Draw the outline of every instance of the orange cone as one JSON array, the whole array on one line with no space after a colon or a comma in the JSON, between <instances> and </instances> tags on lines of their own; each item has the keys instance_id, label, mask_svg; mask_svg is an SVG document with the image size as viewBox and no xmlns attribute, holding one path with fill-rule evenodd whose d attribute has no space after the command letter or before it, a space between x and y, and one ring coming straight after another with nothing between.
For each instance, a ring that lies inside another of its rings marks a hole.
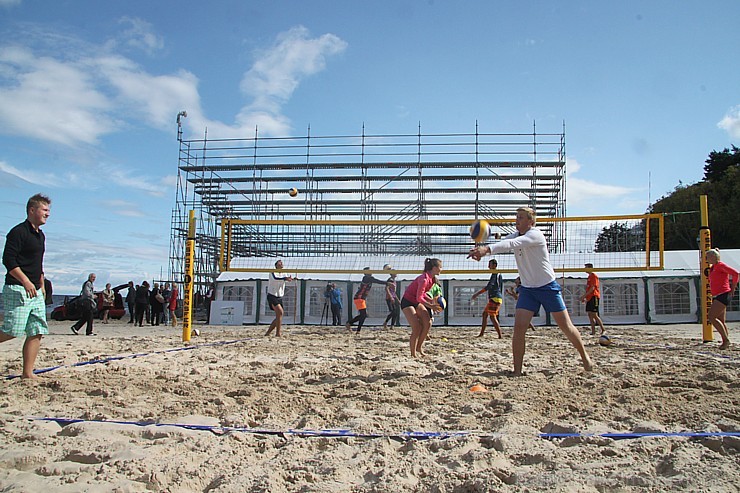
<instances>
[{"instance_id":1,"label":"orange cone","mask_svg":"<svg viewBox=\"0 0 740 493\"><path fill-rule=\"evenodd\" d=\"M487 392L487 389L481 384L474 384L469 390L472 392Z\"/></svg>"}]
</instances>

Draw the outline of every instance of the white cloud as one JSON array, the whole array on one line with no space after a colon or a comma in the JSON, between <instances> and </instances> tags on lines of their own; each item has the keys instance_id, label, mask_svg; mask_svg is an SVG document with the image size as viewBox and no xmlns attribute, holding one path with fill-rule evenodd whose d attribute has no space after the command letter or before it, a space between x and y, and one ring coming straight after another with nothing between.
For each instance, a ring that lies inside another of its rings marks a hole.
<instances>
[{"instance_id":1,"label":"white cloud","mask_svg":"<svg viewBox=\"0 0 740 493\"><path fill-rule=\"evenodd\" d=\"M209 120L201 108L197 77L184 69L171 74L150 74L135 61L111 50L131 45L139 36L140 47L151 53L162 48L163 42L153 31L151 25L139 19L123 18L122 22L129 25L128 29L102 46L84 46L78 40L60 39L58 35L37 35L39 39L56 39L55 46L66 46L57 57L39 55L30 49L11 45L0 46L0 132L69 146L97 145L101 137L117 132L141 121L161 130L170 129L178 112L184 109L189 113L185 125L199 133L207 127L210 134L220 138L252 136L256 126L262 135L284 135L290 132L290 122L281 109L303 79L325 69L327 57L344 51L348 43L330 33L312 39L305 27L297 27L279 35L274 45L261 52L251 68L244 74L240 89L253 99L237 113L233 124Z\"/></svg>"},{"instance_id":2,"label":"white cloud","mask_svg":"<svg viewBox=\"0 0 740 493\"><path fill-rule=\"evenodd\" d=\"M598 213L608 201L612 203L617 200L623 201L630 200L632 195L640 191L637 189L609 184L605 184L579 178L572 176L580 171L584 167L575 159L571 158L567 158L567 185L566 192L567 194L568 214L573 216L575 211L570 207L579 208L586 211L590 214ZM582 214L579 211L576 215Z\"/></svg>"},{"instance_id":3,"label":"white cloud","mask_svg":"<svg viewBox=\"0 0 740 493\"><path fill-rule=\"evenodd\" d=\"M6 133L67 145L95 143L100 136L111 131L116 127L115 120L109 113L111 105L107 97L98 89L92 76L85 67L79 64L36 55L26 48L6 46L0 48L0 70L6 80L0 92L0 127Z\"/></svg>"},{"instance_id":4,"label":"white cloud","mask_svg":"<svg viewBox=\"0 0 740 493\"><path fill-rule=\"evenodd\" d=\"M725 130L732 139L740 140L740 104L730 109L723 119L717 124L718 127Z\"/></svg>"},{"instance_id":5,"label":"white cloud","mask_svg":"<svg viewBox=\"0 0 740 493\"><path fill-rule=\"evenodd\" d=\"M327 57L343 52L347 48L347 43L333 34L325 34L316 38L310 38L309 32L304 26L298 26L280 34L273 46L259 53L257 59L250 70L246 72L240 84L241 91L254 99L251 104L242 108L237 117L237 122L241 127L252 128L256 125L272 134L285 131L289 122L280 113L283 105L291 96L304 78L315 74L325 69Z\"/></svg>"},{"instance_id":6,"label":"white cloud","mask_svg":"<svg viewBox=\"0 0 740 493\"><path fill-rule=\"evenodd\" d=\"M566 169L567 173L571 174L575 174L576 173L581 169L581 165L580 164L576 159L570 158L566 158Z\"/></svg>"},{"instance_id":7,"label":"white cloud","mask_svg":"<svg viewBox=\"0 0 740 493\"><path fill-rule=\"evenodd\" d=\"M197 90L198 80L193 74L183 70L175 74L157 76L146 73L134 62L122 56L113 55L96 59L91 61L107 83L116 89L118 109L124 114L145 120L152 126L163 129L172 128L176 114L184 107L188 109L189 115L200 115L200 98Z\"/></svg>"},{"instance_id":8,"label":"white cloud","mask_svg":"<svg viewBox=\"0 0 740 493\"><path fill-rule=\"evenodd\" d=\"M0 173L4 173L20 179L24 181L35 185L52 188L60 186L59 179L55 175L41 172L37 172L30 170L21 170L10 165L0 160Z\"/></svg>"},{"instance_id":9,"label":"white cloud","mask_svg":"<svg viewBox=\"0 0 740 493\"><path fill-rule=\"evenodd\" d=\"M95 235L80 236L70 233L60 233L58 234L47 234L47 244L45 258L45 271L54 284L54 292L61 294L77 294L88 273L95 272L98 277L95 286L103 286L110 281L114 286L133 280L152 279L159 276L160 272L150 272L142 266L150 264L152 259L162 259L167 257L167 242L158 243L151 241L116 244L103 238L96 239Z\"/></svg>"},{"instance_id":10,"label":"white cloud","mask_svg":"<svg viewBox=\"0 0 740 493\"><path fill-rule=\"evenodd\" d=\"M100 165L101 170L95 174L104 178L106 183L112 183L126 190L139 190L147 193L152 196L161 197L170 192L171 188L162 184L160 180L138 174L131 176L128 172L116 167L109 165Z\"/></svg>"},{"instance_id":11,"label":"white cloud","mask_svg":"<svg viewBox=\"0 0 740 493\"><path fill-rule=\"evenodd\" d=\"M128 29L122 32L120 37L123 42L128 46L141 50L151 55L164 49L164 39L153 31L153 27L150 23L139 18L134 18L126 16L120 19L118 23L129 25Z\"/></svg>"},{"instance_id":12,"label":"white cloud","mask_svg":"<svg viewBox=\"0 0 740 493\"><path fill-rule=\"evenodd\" d=\"M310 76L325 69L327 56L339 53L346 49L348 44L333 34L325 34L317 38L309 38L309 32L305 27L299 26L280 34L275 44L270 48L262 52L253 66L245 75L241 83L241 88L244 93L252 96L256 99L252 107L271 110L291 97L303 77Z\"/></svg>"},{"instance_id":13,"label":"white cloud","mask_svg":"<svg viewBox=\"0 0 740 493\"><path fill-rule=\"evenodd\" d=\"M141 209L138 204L122 200L105 200L100 203L112 210L114 214L126 217L145 217L146 215Z\"/></svg>"}]
</instances>

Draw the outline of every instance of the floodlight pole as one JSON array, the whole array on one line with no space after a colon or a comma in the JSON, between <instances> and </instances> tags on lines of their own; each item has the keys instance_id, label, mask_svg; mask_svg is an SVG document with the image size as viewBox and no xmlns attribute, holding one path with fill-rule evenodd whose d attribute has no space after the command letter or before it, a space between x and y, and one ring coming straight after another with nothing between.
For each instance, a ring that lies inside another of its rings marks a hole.
<instances>
[{"instance_id":1,"label":"floodlight pole","mask_svg":"<svg viewBox=\"0 0 740 493\"><path fill-rule=\"evenodd\" d=\"M709 281L709 265L706 259L706 252L712 248L711 239L711 232L709 227L707 195L700 195L700 202L701 224L699 234L701 283L701 307L703 334L703 343L713 342L713 328L709 320L708 312L712 302L712 296Z\"/></svg>"}]
</instances>

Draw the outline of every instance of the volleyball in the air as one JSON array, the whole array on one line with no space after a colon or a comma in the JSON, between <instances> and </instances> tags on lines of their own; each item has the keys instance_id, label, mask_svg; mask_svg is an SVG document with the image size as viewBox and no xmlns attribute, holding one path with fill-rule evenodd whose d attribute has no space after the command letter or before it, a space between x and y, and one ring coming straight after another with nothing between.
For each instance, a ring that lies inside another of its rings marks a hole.
<instances>
[{"instance_id":1,"label":"volleyball in the air","mask_svg":"<svg viewBox=\"0 0 740 493\"><path fill-rule=\"evenodd\" d=\"M292 197L294 197L298 195L298 190L295 188L291 188L288 193Z\"/></svg>"},{"instance_id":2,"label":"volleyball in the air","mask_svg":"<svg viewBox=\"0 0 740 493\"><path fill-rule=\"evenodd\" d=\"M440 295L436 298L437 304L442 308L440 309L445 310L447 305L447 303L444 297Z\"/></svg>"},{"instance_id":3,"label":"volleyball in the air","mask_svg":"<svg viewBox=\"0 0 740 493\"><path fill-rule=\"evenodd\" d=\"M609 346L611 345L613 341L612 340L608 335L604 334L599 337L598 343L602 346Z\"/></svg>"},{"instance_id":4,"label":"volleyball in the air","mask_svg":"<svg viewBox=\"0 0 740 493\"><path fill-rule=\"evenodd\" d=\"M491 231L490 224L485 220L476 220L470 227L469 233L471 237L475 243L483 243L487 241L490 235Z\"/></svg>"}]
</instances>

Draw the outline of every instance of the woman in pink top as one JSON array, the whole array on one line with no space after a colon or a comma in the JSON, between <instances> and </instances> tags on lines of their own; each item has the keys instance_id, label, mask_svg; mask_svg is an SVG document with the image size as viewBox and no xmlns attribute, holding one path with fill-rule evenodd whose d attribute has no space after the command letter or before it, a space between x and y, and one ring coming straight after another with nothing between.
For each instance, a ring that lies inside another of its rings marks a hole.
<instances>
[{"instance_id":1,"label":"woman in pink top","mask_svg":"<svg viewBox=\"0 0 740 493\"><path fill-rule=\"evenodd\" d=\"M711 249L706 252L706 260L710 264L709 275L710 290L712 295L712 302L709 309L708 318L720 334L723 341L719 349L726 349L730 346L729 332L725 322L726 309L738 284L739 278L738 271L721 262L719 249Z\"/></svg>"},{"instance_id":2,"label":"woman in pink top","mask_svg":"<svg viewBox=\"0 0 740 493\"><path fill-rule=\"evenodd\" d=\"M424 268L424 272L408 285L401 300L401 308L411 328L410 343L411 357L424 356L423 346L431 326L431 311L438 312L442 311L441 307L426 295L434 283L434 276L439 275L442 269L442 260L434 258L426 258Z\"/></svg>"}]
</instances>

